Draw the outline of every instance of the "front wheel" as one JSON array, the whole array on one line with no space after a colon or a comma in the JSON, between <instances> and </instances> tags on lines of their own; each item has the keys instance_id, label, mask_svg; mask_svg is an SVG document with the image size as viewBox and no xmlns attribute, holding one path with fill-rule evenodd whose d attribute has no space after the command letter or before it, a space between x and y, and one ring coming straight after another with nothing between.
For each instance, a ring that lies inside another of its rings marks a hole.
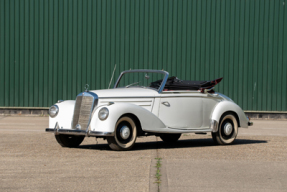
<instances>
[{"instance_id":1,"label":"front wheel","mask_svg":"<svg viewBox=\"0 0 287 192\"><path fill-rule=\"evenodd\" d=\"M128 116L123 116L125 117L121 117L116 124L115 129L115 135L112 137L107 137L107 140L110 148L114 150L120 151L121 150L128 150L132 148L135 143L137 135L137 128L135 123L132 118L131 118Z\"/></svg>"},{"instance_id":2,"label":"front wheel","mask_svg":"<svg viewBox=\"0 0 287 192\"><path fill-rule=\"evenodd\" d=\"M212 133L212 137L215 143L220 145L231 144L236 139L238 132L238 124L236 119L233 114L225 114L221 119L219 125L218 130L216 133Z\"/></svg>"},{"instance_id":3,"label":"front wheel","mask_svg":"<svg viewBox=\"0 0 287 192\"><path fill-rule=\"evenodd\" d=\"M181 134L161 134L160 137L164 142L170 143L175 142L180 138Z\"/></svg>"},{"instance_id":4,"label":"front wheel","mask_svg":"<svg viewBox=\"0 0 287 192\"><path fill-rule=\"evenodd\" d=\"M81 144L85 137L86 136L81 136L65 135L55 135L55 137L58 143L63 147L68 147L72 148L73 147L77 147Z\"/></svg>"}]
</instances>

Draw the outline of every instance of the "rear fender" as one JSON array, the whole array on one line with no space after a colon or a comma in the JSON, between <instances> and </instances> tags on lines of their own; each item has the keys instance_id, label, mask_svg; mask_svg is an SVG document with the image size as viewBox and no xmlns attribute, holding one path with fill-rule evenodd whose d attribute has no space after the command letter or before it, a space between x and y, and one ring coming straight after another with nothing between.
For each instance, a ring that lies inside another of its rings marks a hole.
<instances>
[{"instance_id":1,"label":"rear fender","mask_svg":"<svg viewBox=\"0 0 287 192\"><path fill-rule=\"evenodd\" d=\"M233 112L237 114L239 122L240 127L247 128L248 128L248 121L245 114L241 108L238 105L231 101L222 101L218 103L213 111L211 118L212 120L216 120L219 123L221 117L224 113L229 112Z\"/></svg>"}]
</instances>

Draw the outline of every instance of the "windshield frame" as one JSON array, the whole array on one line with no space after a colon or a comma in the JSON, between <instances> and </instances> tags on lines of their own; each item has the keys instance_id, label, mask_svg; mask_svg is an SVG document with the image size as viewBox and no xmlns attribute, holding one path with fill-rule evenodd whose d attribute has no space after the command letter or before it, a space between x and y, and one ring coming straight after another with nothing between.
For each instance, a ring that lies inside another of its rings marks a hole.
<instances>
[{"instance_id":1,"label":"windshield frame","mask_svg":"<svg viewBox=\"0 0 287 192\"><path fill-rule=\"evenodd\" d=\"M166 71L160 70L149 70L140 69L136 70L127 70L122 72L119 76L114 86L114 88L118 88L117 87L123 75L127 73L135 73L139 72L154 73L160 73L165 75L161 84L158 90L156 91L159 93L161 93L163 90L169 75L170 74ZM153 90L155 90L154 88Z\"/></svg>"}]
</instances>

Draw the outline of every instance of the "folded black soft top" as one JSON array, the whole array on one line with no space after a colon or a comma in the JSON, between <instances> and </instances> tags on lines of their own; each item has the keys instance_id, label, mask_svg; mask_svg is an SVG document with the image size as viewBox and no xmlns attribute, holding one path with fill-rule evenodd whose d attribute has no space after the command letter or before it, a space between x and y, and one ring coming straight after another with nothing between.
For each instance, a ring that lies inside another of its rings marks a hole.
<instances>
[{"instance_id":1,"label":"folded black soft top","mask_svg":"<svg viewBox=\"0 0 287 192\"><path fill-rule=\"evenodd\" d=\"M174 76L168 78L164 88L164 90L199 90L204 93L204 89L209 89L213 87L220 82L223 78L219 78L211 81L197 81L181 80ZM156 88L157 90L161 84L162 80L158 80L156 81L151 83L150 87Z\"/></svg>"}]
</instances>

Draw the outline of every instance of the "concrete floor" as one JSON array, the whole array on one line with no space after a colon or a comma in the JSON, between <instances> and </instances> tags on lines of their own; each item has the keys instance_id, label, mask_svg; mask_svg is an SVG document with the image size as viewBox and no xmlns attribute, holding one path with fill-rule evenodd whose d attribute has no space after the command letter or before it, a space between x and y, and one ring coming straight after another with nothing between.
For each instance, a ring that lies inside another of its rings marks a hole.
<instances>
[{"instance_id":1,"label":"concrete floor","mask_svg":"<svg viewBox=\"0 0 287 192\"><path fill-rule=\"evenodd\" d=\"M48 125L48 117L8 117L0 116L0 191L160 191L272 191L287 191L287 121L254 120L254 126L247 129L240 129L237 139L233 145L223 146L215 146L210 135L183 134L178 142L174 144L165 144L160 139L153 136L149 137L138 138L133 150L122 152L113 151L109 149L105 139L86 138L79 148L62 148L56 141L53 134L43 132ZM161 183L159 189L155 183L156 163L156 158L162 158L161 175Z\"/></svg>"}]
</instances>

